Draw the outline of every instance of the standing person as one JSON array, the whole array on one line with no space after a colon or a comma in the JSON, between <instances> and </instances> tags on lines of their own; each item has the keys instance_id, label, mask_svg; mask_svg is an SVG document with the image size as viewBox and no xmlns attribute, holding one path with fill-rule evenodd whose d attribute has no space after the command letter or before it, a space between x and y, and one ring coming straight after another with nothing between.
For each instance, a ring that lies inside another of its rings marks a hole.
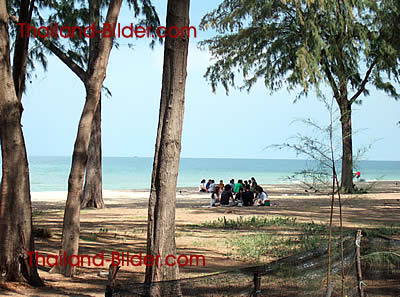
<instances>
[{"instance_id":1,"label":"standing person","mask_svg":"<svg viewBox=\"0 0 400 297\"><path fill-rule=\"evenodd\" d=\"M254 177L252 177L251 180L251 185L250 190L254 193L257 186L257 183Z\"/></svg>"},{"instance_id":2,"label":"standing person","mask_svg":"<svg viewBox=\"0 0 400 297\"><path fill-rule=\"evenodd\" d=\"M248 185L248 181L246 179L244 182L244 188Z\"/></svg>"},{"instance_id":3,"label":"standing person","mask_svg":"<svg viewBox=\"0 0 400 297\"><path fill-rule=\"evenodd\" d=\"M210 205L211 207L215 207L218 200L219 200L220 190L219 186L215 186L212 192L211 197Z\"/></svg>"},{"instance_id":4,"label":"standing person","mask_svg":"<svg viewBox=\"0 0 400 297\"><path fill-rule=\"evenodd\" d=\"M203 179L200 184L199 189L200 192L207 192L206 183L205 179Z\"/></svg>"},{"instance_id":5,"label":"standing person","mask_svg":"<svg viewBox=\"0 0 400 297\"><path fill-rule=\"evenodd\" d=\"M233 200L232 188L229 184L225 186L224 190L221 195L221 199L220 201L221 205L229 205L230 200L234 201Z\"/></svg>"},{"instance_id":6,"label":"standing person","mask_svg":"<svg viewBox=\"0 0 400 297\"><path fill-rule=\"evenodd\" d=\"M256 197L254 203L255 206L270 206L270 201L268 195L263 189L261 186L257 186L256 189Z\"/></svg>"},{"instance_id":7,"label":"standing person","mask_svg":"<svg viewBox=\"0 0 400 297\"><path fill-rule=\"evenodd\" d=\"M249 206L253 205L254 197L254 191L253 193L250 189L250 185L247 185L243 194L243 206Z\"/></svg>"}]
</instances>

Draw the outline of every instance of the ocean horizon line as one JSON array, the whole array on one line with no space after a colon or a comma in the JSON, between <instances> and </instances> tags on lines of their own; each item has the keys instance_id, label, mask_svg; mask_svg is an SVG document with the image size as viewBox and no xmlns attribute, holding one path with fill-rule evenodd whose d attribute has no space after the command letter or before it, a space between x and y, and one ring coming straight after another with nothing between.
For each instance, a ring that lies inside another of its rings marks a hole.
<instances>
[{"instance_id":1,"label":"ocean horizon line","mask_svg":"<svg viewBox=\"0 0 400 297\"><path fill-rule=\"evenodd\" d=\"M258 182L264 184L284 184L293 181L301 180L302 176L298 174L305 169L311 169L317 165L316 161L301 159L247 159L225 158L181 158L178 179L178 187L197 187L202 179L212 179L226 182L232 179L248 179L254 176ZM102 163L103 189L112 190L144 189L150 188L153 164L153 158L147 157L111 157L103 156ZM31 191L62 191L67 190L67 183L71 166L72 156L32 156L28 157L29 163L31 187ZM361 172L361 178L367 180L400 180L400 161L386 161L362 160L355 165L355 170Z\"/></svg>"},{"instance_id":2,"label":"ocean horizon line","mask_svg":"<svg viewBox=\"0 0 400 297\"><path fill-rule=\"evenodd\" d=\"M193 159L216 160L262 160L271 161L275 160L282 161L316 161L312 159L290 158L260 158L232 157L181 157L180 159ZM38 157L49 158L47 157L58 158L56 157L63 158L68 158L72 159L72 154L71 156L63 155L28 155L28 159L32 157L34 158ZM126 158L133 159L131 158L142 159L152 159L155 157L132 156L102 156L102 158ZM362 161L381 162L400 162L400 158L399 160L377 159L361 159L356 162Z\"/></svg>"}]
</instances>

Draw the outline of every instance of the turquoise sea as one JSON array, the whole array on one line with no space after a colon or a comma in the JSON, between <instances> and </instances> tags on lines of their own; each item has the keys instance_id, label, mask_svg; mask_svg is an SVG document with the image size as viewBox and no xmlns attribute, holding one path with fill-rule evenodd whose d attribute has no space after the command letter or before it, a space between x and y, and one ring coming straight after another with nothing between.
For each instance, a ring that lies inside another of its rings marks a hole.
<instances>
[{"instance_id":1,"label":"turquoise sea","mask_svg":"<svg viewBox=\"0 0 400 297\"><path fill-rule=\"evenodd\" d=\"M200 158L181 158L178 182L179 187L197 187L202 179L212 178L218 183L220 179L227 183L231 178L238 179L250 179L253 175L260 184L271 184L288 183L286 177L297 171L304 169L307 164L306 160L260 159L222 159ZM150 188L152 165L152 158L127 157L103 157L103 190L146 189ZM71 157L37 157L29 157L31 191L67 191L67 181L71 164ZM361 178L368 180L400 180L400 161L360 161L357 165L357 171L361 171Z\"/></svg>"}]
</instances>

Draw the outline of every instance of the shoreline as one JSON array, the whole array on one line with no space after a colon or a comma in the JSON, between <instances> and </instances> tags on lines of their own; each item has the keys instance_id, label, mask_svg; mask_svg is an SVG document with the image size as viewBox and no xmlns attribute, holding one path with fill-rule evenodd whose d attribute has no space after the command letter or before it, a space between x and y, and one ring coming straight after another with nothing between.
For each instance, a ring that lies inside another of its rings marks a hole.
<instances>
[{"instance_id":1,"label":"shoreline","mask_svg":"<svg viewBox=\"0 0 400 297\"><path fill-rule=\"evenodd\" d=\"M326 193L318 193L307 189L299 183L293 183L289 184L260 184L269 195L277 196L304 195L326 195ZM367 193L400 193L400 180L391 180L389 181L373 181L357 182L355 183L358 188L368 189ZM109 190L103 189L103 196L105 199L124 198L130 199L143 198L149 195L151 189L133 189ZM67 191L38 191L34 192L31 192L31 201L55 201L66 200L67 196ZM198 195L198 198L208 197L209 193L203 193L198 191L198 187L177 187L177 196Z\"/></svg>"}]
</instances>

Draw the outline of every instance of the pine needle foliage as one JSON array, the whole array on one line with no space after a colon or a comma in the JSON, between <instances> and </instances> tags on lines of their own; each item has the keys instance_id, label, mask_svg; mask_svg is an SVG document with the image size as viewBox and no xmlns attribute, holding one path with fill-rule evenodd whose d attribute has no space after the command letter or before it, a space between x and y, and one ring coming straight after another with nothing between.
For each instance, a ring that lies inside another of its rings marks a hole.
<instances>
[{"instance_id":1,"label":"pine needle foliage","mask_svg":"<svg viewBox=\"0 0 400 297\"><path fill-rule=\"evenodd\" d=\"M91 25L90 10L89 6L91 1L98 2L99 8L98 21L101 27L105 19L105 13L109 4L109 0L80 0L76 1L66 0L32 0L33 6L33 12L31 25L37 28L41 26L51 26L52 23L57 24L59 28L62 26L73 27L77 26L82 28L82 32L85 27ZM30 78L35 68L35 64L38 63L47 71L47 60L48 54L52 54L57 51L66 57L70 61L67 63L74 63L85 71L89 62L89 39L83 35L75 34L73 38L35 38L31 35L29 46L27 77ZM132 14L132 19L135 20L134 24L152 28L153 34L161 22L155 8L150 0L128 0L126 3ZM16 16L18 16L19 2L17 0L7 1L7 6L10 17L10 34L14 40L17 34L21 34L20 27L17 25ZM157 41L162 42L161 39L151 39L150 46L152 49ZM110 91L105 86L103 89L107 95L111 95ZM118 41L114 39L114 46L118 48ZM128 43L129 48L133 47L133 43Z\"/></svg>"},{"instance_id":2,"label":"pine needle foliage","mask_svg":"<svg viewBox=\"0 0 400 297\"><path fill-rule=\"evenodd\" d=\"M218 85L222 85L228 95L230 87L249 91L260 78L272 93L284 87L289 91L296 91L296 100L309 94L310 89L314 89L318 97L333 97L340 109L340 121L342 125L342 141L343 151L340 189L344 193L351 193L355 191L352 179L353 170L352 127L352 104L361 104L361 95L369 95L369 88L374 87L385 92L396 100L400 98L400 94L397 88L400 77L399 67L400 49L400 2L396 0L340 0L334 1L312 0L224 0L217 8L203 17L200 29L212 28L217 32L216 36L200 43L200 47L209 49L214 59L205 74L214 92ZM331 94L324 94L324 89L327 85Z\"/></svg>"},{"instance_id":3,"label":"pine needle foliage","mask_svg":"<svg viewBox=\"0 0 400 297\"><path fill-rule=\"evenodd\" d=\"M336 99L347 99L350 104L358 100L360 95L369 93L365 83L369 82L397 99L400 97L393 82L399 80L399 71L398 67L400 38L399 22L400 4L395 0L372 1L368 0L346 0L334 1L312 0L272 0L268 1L254 0L224 0L216 9L204 16L201 23L201 29L213 28L217 33L216 37L201 42L201 47L209 49L215 59L214 63L208 68L205 76L209 80L214 91L220 83L228 93L230 87L249 90L261 78L268 90L275 91L285 86L290 91L300 86L303 90L299 95L306 95L312 87L320 90L321 85L326 84L331 87ZM355 95L348 97L349 91L353 91ZM242 83L238 83L237 77L242 78Z\"/></svg>"},{"instance_id":4,"label":"pine needle foliage","mask_svg":"<svg viewBox=\"0 0 400 297\"><path fill-rule=\"evenodd\" d=\"M83 27L91 25L90 20L89 1L56 0L49 2L47 9L51 12L45 17L38 16L38 25L42 25L47 26L52 23L61 24L65 26L78 26ZM89 38L76 36L76 38L59 38L56 40L52 39L51 43L68 55L71 60L81 67L85 69L87 65L89 57ZM151 26L154 30L159 26L160 22L157 14L155 8L149 0L128 0L127 3L132 12L132 16L135 20L135 24L140 25ZM102 26L105 19L105 12L108 5L109 1L98 0L100 7L100 12L98 16L100 26ZM113 44L118 48L119 44L115 39ZM151 46L154 45L155 40L152 40Z\"/></svg>"}]
</instances>

